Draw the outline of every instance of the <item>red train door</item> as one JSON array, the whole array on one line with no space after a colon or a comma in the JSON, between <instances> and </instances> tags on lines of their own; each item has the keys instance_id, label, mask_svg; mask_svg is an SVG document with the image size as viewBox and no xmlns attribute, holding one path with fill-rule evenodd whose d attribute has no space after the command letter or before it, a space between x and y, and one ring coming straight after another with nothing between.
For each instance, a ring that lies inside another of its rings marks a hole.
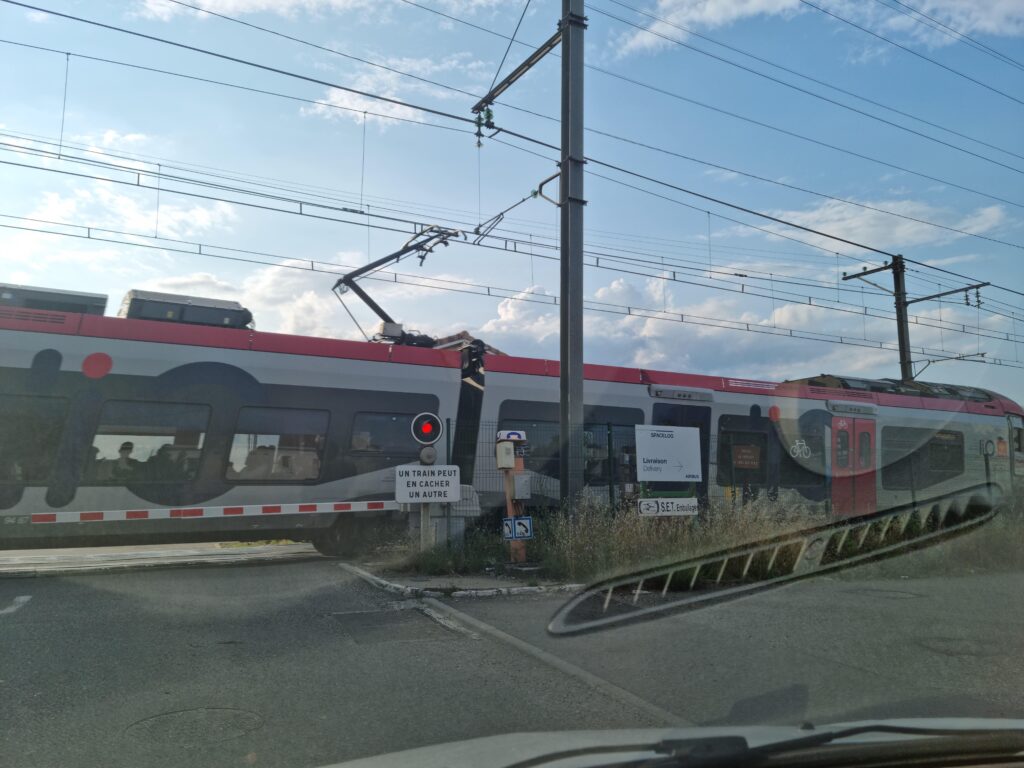
<instances>
[{"instance_id":1,"label":"red train door","mask_svg":"<svg viewBox=\"0 0 1024 768\"><path fill-rule=\"evenodd\" d=\"M832 506L835 514L845 516L867 514L875 511L876 500L876 471L875 422L871 419L857 419L847 416L834 416L832 422Z\"/></svg>"},{"instance_id":2,"label":"red train door","mask_svg":"<svg viewBox=\"0 0 1024 768\"><path fill-rule=\"evenodd\" d=\"M876 509L876 433L874 419L855 419L854 424L856 435L856 466L854 478L855 508L855 514L859 515L875 513Z\"/></svg>"}]
</instances>

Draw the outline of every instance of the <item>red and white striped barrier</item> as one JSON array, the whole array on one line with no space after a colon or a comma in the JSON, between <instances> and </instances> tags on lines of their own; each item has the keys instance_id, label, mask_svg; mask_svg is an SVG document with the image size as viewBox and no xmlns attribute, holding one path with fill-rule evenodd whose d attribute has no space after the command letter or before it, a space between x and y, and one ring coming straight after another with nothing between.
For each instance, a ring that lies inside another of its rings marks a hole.
<instances>
[{"instance_id":1,"label":"red and white striped barrier","mask_svg":"<svg viewBox=\"0 0 1024 768\"><path fill-rule=\"evenodd\" d=\"M357 512L399 510L399 503L393 500L381 501L301 503L289 504L168 508L137 510L59 512L35 513L31 515L31 523L78 523L82 522L212 518L277 515L308 514L324 514L342 512Z\"/></svg>"}]
</instances>

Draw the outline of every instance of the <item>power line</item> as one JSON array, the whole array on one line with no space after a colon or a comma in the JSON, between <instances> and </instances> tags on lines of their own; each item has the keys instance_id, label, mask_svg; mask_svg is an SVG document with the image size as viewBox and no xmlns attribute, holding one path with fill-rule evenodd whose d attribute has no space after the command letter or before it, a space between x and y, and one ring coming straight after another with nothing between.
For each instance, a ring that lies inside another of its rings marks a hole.
<instances>
[{"instance_id":1,"label":"power line","mask_svg":"<svg viewBox=\"0 0 1024 768\"><path fill-rule=\"evenodd\" d=\"M664 270L665 264L636 258L627 258L588 249L586 255L595 261L586 265L587 267L617 273L657 279L759 298L769 298L768 294L748 290L744 284L721 278L709 277L714 282L721 282L725 285L717 285L681 278L673 271L670 277L660 271L656 274L625 269L620 264L639 264L641 268L651 269L657 266ZM888 312L871 311L866 307L860 307L855 310L829 305L836 304L845 304L849 308L857 305L810 296L806 297L790 292L775 292L775 295L789 296L791 301L802 305L813 306L824 310L875 317L885 319L891 319ZM407 233L407 230L377 224L363 223L304 212L301 207L297 210L286 210L250 203L230 200L176 190L168 190L177 194L234 203L255 208L293 214L358 226L365 226L386 231ZM958 323L942 323L938 325L918 316L911 316L914 324L963 333L968 333L968 326ZM409 223L415 233L428 225L424 223L390 217L381 217L390 222ZM482 247L505 252L509 252L508 244L509 238L491 235L491 239L505 241L507 247L475 243ZM981 333L982 329L978 327L973 329L980 335L1002 341L1004 336L987 333ZM37 219L36 221L62 226L79 226ZM557 261L559 257L539 255L539 258ZM57 170L58 173L67 173L74 176L85 176L80 174ZM138 237L134 233L117 232L127 236ZM526 241L516 241L512 240L513 244L526 245ZM557 246L543 246L550 250L557 251ZM32 220L25 217L6 216L10 218ZM611 267L607 265L608 260L617 265ZM96 239L90 232L86 235L91 239ZM525 251L511 250L522 255ZM96 228L100 231L112 232L116 230L103 230ZM605 260L606 264L601 264L601 259ZM812 285L807 287L821 287ZM703 269L697 271L703 273Z\"/></svg>"},{"instance_id":2,"label":"power line","mask_svg":"<svg viewBox=\"0 0 1024 768\"><path fill-rule=\"evenodd\" d=\"M801 3L885 42L918 58L930 63L955 75L1012 101L1024 106L1024 101L973 77L931 58L842 16L821 7L807 0L800 0Z\"/></svg>"},{"instance_id":3,"label":"power line","mask_svg":"<svg viewBox=\"0 0 1024 768\"><path fill-rule=\"evenodd\" d=\"M585 68L637 87L760 127L888 168L908 174L1016 207L1024 208L1024 203L1014 201L964 185L953 182L848 149L722 108L683 95L656 85L592 64L586 64ZM507 40L508 36L445 12L418 3L413 0L398 0L404 3L469 27ZM514 109L520 108L501 102L495 103Z\"/></svg>"},{"instance_id":4,"label":"power line","mask_svg":"<svg viewBox=\"0 0 1024 768\"><path fill-rule=\"evenodd\" d=\"M272 196L265 193L255 193L249 190L234 188L228 188L221 185L217 185L176 176L172 176L168 174L158 174L148 173L144 175L160 178L167 178L172 180L181 181L188 183L196 183L202 186L210 186L221 189L227 189L233 192L250 195L254 195L269 198L274 200L290 202L294 204L298 205L298 210L285 210L268 206L258 205L241 201L215 197L207 195L201 195L191 192L180 190L168 190L168 191L189 196L232 203L285 213L297 213L301 215L312 215L316 218L320 218L341 223L355 224L361 226L359 223L346 220L309 214L303 211L303 201L294 199L288 199L277 196ZM665 267L664 259L660 263L636 257L636 252L619 249L629 254L628 256L614 255L601 252L590 249L587 251L587 255L595 259L594 265L587 265L601 269L608 269L608 267L600 265L600 259L604 258L607 263L610 259L613 263L639 263L642 267L652 268L652 266ZM689 280L683 280L678 278L673 271L672 281L718 290L744 293L748 295L764 298L764 295L755 293L749 291L740 283L719 277L711 277L709 279L733 285L738 285L740 289L732 288L727 288ZM128 172L136 176L137 178L135 183L122 181L111 179L106 180L143 188L152 188L141 184L141 175L138 169L121 167L114 164L106 164L94 161L80 161L92 165L99 165L119 171ZM396 222L408 224L413 227L414 232L418 228L422 229L426 224L408 219L374 214L374 217L381 218L391 222ZM362 215L361 212L352 209L340 208L314 203L313 207L336 210L345 213L352 213ZM652 275L649 273L640 273L619 268L611 270L628 274L635 274L647 277L653 277L661 279L667 279L664 275L660 274ZM796 281L786 281L791 284L803 287L820 288L829 288L829 286L825 286ZM803 297L799 295L787 292L782 294L792 298L800 303L805 303ZM822 305L820 296L816 305L813 297L808 297L806 303L821 307ZM64 171L56 171L75 176L81 176L98 179L107 177L96 177ZM825 308L837 311L849 311L834 307L825 306ZM520 240L518 241L512 240L513 243L525 245L525 241ZM502 236L493 236L502 239L509 243L509 238ZM737 275L733 274L728 276L737 276L750 279L748 275ZM381 228L391 231L405 231L392 228ZM683 268L703 273L703 267L697 271L692 268ZM456 222L456 225L465 226L467 222ZM915 322L922 324L920 318L914 317ZM24 165L19 163L5 163L18 166ZM541 257L556 260L558 257ZM53 157L52 153L40 153ZM558 250L553 246L546 246L554 250ZM531 242L530 246L532 251L533 242L531 237ZM41 170L53 170L55 169L41 168ZM68 158L68 161L77 161L72 158ZM837 305L845 302L837 301ZM855 306L848 303L847 306ZM830 299L828 303L833 303Z\"/></svg>"},{"instance_id":5,"label":"power line","mask_svg":"<svg viewBox=\"0 0 1024 768\"><path fill-rule=\"evenodd\" d=\"M2 43L71 56L104 63L138 69L181 78L318 105L355 113L364 113L384 119L427 126L451 131L465 132L453 127L346 107L327 102L195 76L127 62L93 56L8 40L0 39ZM1019 245L935 223L828 194L789 184L679 153L588 127L589 132L656 151L672 155L697 163L739 174L765 182L883 213L956 232L964 235L1015 247ZM651 88L664 94L803 140L888 167L1011 205L1024 208L1023 204L912 170L783 129L701 103L638 81L608 72L612 76L642 87ZM230 21L234 21L273 34L280 33L220 14L213 14ZM287 39L294 40L344 56L349 55L285 35ZM555 121L553 117L505 104L510 107L545 119ZM436 81L428 81L432 84L471 96L472 94ZM402 75L408 74L390 67L383 68ZM421 80L417 75L408 76ZM382 66L366 61L374 66Z\"/></svg>"},{"instance_id":6,"label":"power line","mask_svg":"<svg viewBox=\"0 0 1024 768\"><path fill-rule=\"evenodd\" d=\"M896 12L931 30L936 31L955 41L964 43L976 50L995 59L1001 63L1020 69L1024 68L1012 59L1001 54L968 36L909 6L897 0L893 0L897 5L890 5L884 0L876 0L876 2L889 10Z\"/></svg>"},{"instance_id":7,"label":"power line","mask_svg":"<svg viewBox=\"0 0 1024 768\"><path fill-rule=\"evenodd\" d=\"M722 42L698 31L618 0L606 0L610 2L651 19L675 28L688 34L772 67L872 105L962 138L1023 160L1024 155L1019 154L907 112L799 71L752 53L742 48Z\"/></svg>"},{"instance_id":8,"label":"power line","mask_svg":"<svg viewBox=\"0 0 1024 768\"><path fill-rule=\"evenodd\" d=\"M950 270L928 264L924 262L916 261L912 259L906 258L905 261L912 263L925 268L954 276L973 282L978 282L975 278L970 277ZM1024 292L1002 286L994 283L993 288L1024 297Z\"/></svg>"},{"instance_id":9,"label":"power line","mask_svg":"<svg viewBox=\"0 0 1024 768\"><path fill-rule=\"evenodd\" d=\"M937 223L894 211L796 185L692 157L678 152L595 129L588 129L590 132L646 149L710 167L766 183L871 211L952 232L958 234L1024 250L1024 245L994 238L947 225Z\"/></svg>"},{"instance_id":10,"label":"power line","mask_svg":"<svg viewBox=\"0 0 1024 768\"><path fill-rule=\"evenodd\" d=\"M214 168L192 165L163 157L153 157L138 153L116 153L65 140L64 147L73 147L86 151L88 155L97 155L135 162L141 160L163 168L202 173L215 178L251 184L291 192L303 192L318 198L339 202L346 202L345 198L334 195L325 195L307 190L322 190L346 194L330 188L284 181L277 179ZM665 246L654 245L655 249L668 247L668 253L674 253L679 249L699 249L702 253L707 244L695 242L595 229L590 229L592 233L612 240L647 243L664 243ZM798 261L784 257L802 255L770 249L719 244L718 250L724 252L735 252L749 258L751 253L757 258L768 258L779 257L787 263L803 263L819 265L820 261L816 259L802 259ZM432 206L422 206L416 202L397 200L376 196L366 196L367 200L381 200L387 203L405 203L408 207L444 211L446 216L453 213L468 217L460 225L469 221L470 211ZM41 144L56 147L58 142L34 135L0 130L0 137L6 137L22 141L24 137ZM538 238L555 239L532 232L523 232L503 227L499 230ZM504 221L525 223L532 226L548 226L540 222L508 217ZM20 151L29 146L25 144L6 144L0 141L0 149L7 145L13 151ZM401 212L405 210L383 205L374 205L376 209L391 212ZM353 202L357 193L351 191L349 202ZM512 147L516 146L496 139L497 142ZM648 245L648 250L641 253L648 253L652 246ZM454 129L471 135L471 132ZM158 172L155 176L162 177L162 172Z\"/></svg>"},{"instance_id":11,"label":"power line","mask_svg":"<svg viewBox=\"0 0 1024 768\"><path fill-rule=\"evenodd\" d=\"M530 5L531 0L526 0L521 14L498 66L489 88L487 89L488 93L492 90L502 69L513 44Z\"/></svg>"},{"instance_id":12,"label":"power line","mask_svg":"<svg viewBox=\"0 0 1024 768\"><path fill-rule=\"evenodd\" d=\"M129 35L213 57L326 87L348 92L362 97L389 103L406 108L420 111L468 124L475 124L472 119L436 109L415 104L398 99L338 84L245 59L121 27L24 3L17 0L0 0L8 4Z\"/></svg>"},{"instance_id":13,"label":"power line","mask_svg":"<svg viewBox=\"0 0 1024 768\"><path fill-rule=\"evenodd\" d=\"M471 119L430 108L417 106L404 101L338 85L307 76L201 48L67 14L51 11L14 0L0 0L6 3L108 29L204 54L267 71L303 80L328 87L341 89L369 98L373 98L471 124L475 123ZM671 185L674 189L738 210L860 248L885 255L893 255L886 252L797 224L708 196ZM503 129L505 133L554 150L554 145L524 135ZM588 158L588 160L617 170L641 177L642 175Z\"/></svg>"},{"instance_id":14,"label":"power line","mask_svg":"<svg viewBox=\"0 0 1024 768\"><path fill-rule=\"evenodd\" d=\"M1011 247L1024 249L1022 245L926 220L830 194L791 184L698 158L598 129L586 128L588 132L653 151L796 191L839 202L963 235ZM380 118L421 125L472 135L472 131L347 107L319 100L303 98L277 92L195 76L109 59L0 39L0 43L6 43L121 66L136 68L161 74L184 78L224 87L229 87L351 112L355 114L367 114ZM434 85L444 88L451 88L461 93L471 94L435 81L428 81ZM279 33L238 20L242 24L273 34ZM193 8L198 8L180 0L167 0ZM217 13L212 14L233 22L237 20ZM408 74L392 68L384 67L390 71L403 75ZM287 39L305 43L300 39L285 35ZM532 113L556 122L554 117ZM344 56L348 55L325 47L329 51ZM413 74L408 76L423 80ZM315 43L307 43L319 48Z\"/></svg>"},{"instance_id":15,"label":"power line","mask_svg":"<svg viewBox=\"0 0 1024 768\"><path fill-rule=\"evenodd\" d=\"M876 121L985 161L1017 173L1024 173L1023 170L952 143L889 120L794 84L747 66L689 44L684 41L630 21L607 11L587 5L590 10L642 32L719 61L808 96L818 99Z\"/></svg>"},{"instance_id":16,"label":"power line","mask_svg":"<svg viewBox=\"0 0 1024 768\"><path fill-rule=\"evenodd\" d=\"M897 346L891 342L755 323L596 301L585 301L586 310L656 320L660 320L803 340L895 351ZM405 284L428 289L557 306L559 297L549 294L530 294L520 290L441 278L416 277L403 273L383 271L367 278L385 282ZM274 263L241 257L216 254L204 251L201 243L187 243L198 247L197 251L170 248L165 245L151 245L146 243L118 241L78 234L0 224L0 228L4 228L79 239L88 239L156 250L165 250L262 266L320 273L344 274L337 264L305 259L290 259L290 263ZM944 360L959 360L945 351L918 347L911 349L918 354L937 357ZM964 361L1017 368L1024 366L997 358L975 359ZM167 240L140 235L131 235L143 239ZM89 229L102 230L81 225L62 225ZM473 243L460 243L472 247Z\"/></svg>"},{"instance_id":17,"label":"power line","mask_svg":"<svg viewBox=\"0 0 1024 768\"><path fill-rule=\"evenodd\" d=\"M969 42L974 47L1006 63L1019 69L1024 69L1024 64L989 46L946 24L916 8L900 0L891 0L892 2L933 23L938 27L949 31L958 39Z\"/></svg>"}]
</instances>

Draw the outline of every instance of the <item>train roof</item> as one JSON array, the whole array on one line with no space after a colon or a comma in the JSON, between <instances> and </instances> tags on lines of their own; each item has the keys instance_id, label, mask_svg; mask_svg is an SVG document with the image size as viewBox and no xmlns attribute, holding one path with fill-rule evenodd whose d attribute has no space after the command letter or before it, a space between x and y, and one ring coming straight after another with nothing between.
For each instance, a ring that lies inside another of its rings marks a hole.
<instances>
[{"instance_id":1,"label":"train roof","mask_svg":"<svg viewBox=\"0 0 1024 768\"><path fill-rule=\"evenodd\" d=\"M19 331L300 355L420 365L458 369L462 368L462 355L457 351L263 332L247 329L221 328L0 306L0 330ZM584 365L584 378L592 381L814 399L848 400L887 406L997 414L1008 413L1024 415L1024 409L1008 398L977 388L954 385L862 379L824 375L795 381L777 382L591 364ZM483 359L486 372L558 377L560 368L558 361L487 353Z\"/></svg>"}]
</instances>

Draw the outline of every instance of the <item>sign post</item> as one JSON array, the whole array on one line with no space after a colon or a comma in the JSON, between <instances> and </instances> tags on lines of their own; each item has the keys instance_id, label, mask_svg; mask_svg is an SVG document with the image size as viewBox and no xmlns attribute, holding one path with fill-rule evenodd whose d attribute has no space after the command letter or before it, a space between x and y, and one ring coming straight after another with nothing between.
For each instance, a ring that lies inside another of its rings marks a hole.
<instances>
[{"instance_id":1,"label":"sign post","mask_svg":"<svg viewBox=\"0 0 1024 768\"><path fill-rule=\"evenodd\" d=\"M496 460L498 468L503 471L506 517L503 522L503 537L509 541L511 563L521 563L526 561L525 539L532 538L532 518L522 517L522 504L517 500L516 485L516 477L524 468L522 449L526 442L526 435L524 431L498 431L496 443ZM523 523L528 520L528 524Z\"/></svg>"}]
</instances>

